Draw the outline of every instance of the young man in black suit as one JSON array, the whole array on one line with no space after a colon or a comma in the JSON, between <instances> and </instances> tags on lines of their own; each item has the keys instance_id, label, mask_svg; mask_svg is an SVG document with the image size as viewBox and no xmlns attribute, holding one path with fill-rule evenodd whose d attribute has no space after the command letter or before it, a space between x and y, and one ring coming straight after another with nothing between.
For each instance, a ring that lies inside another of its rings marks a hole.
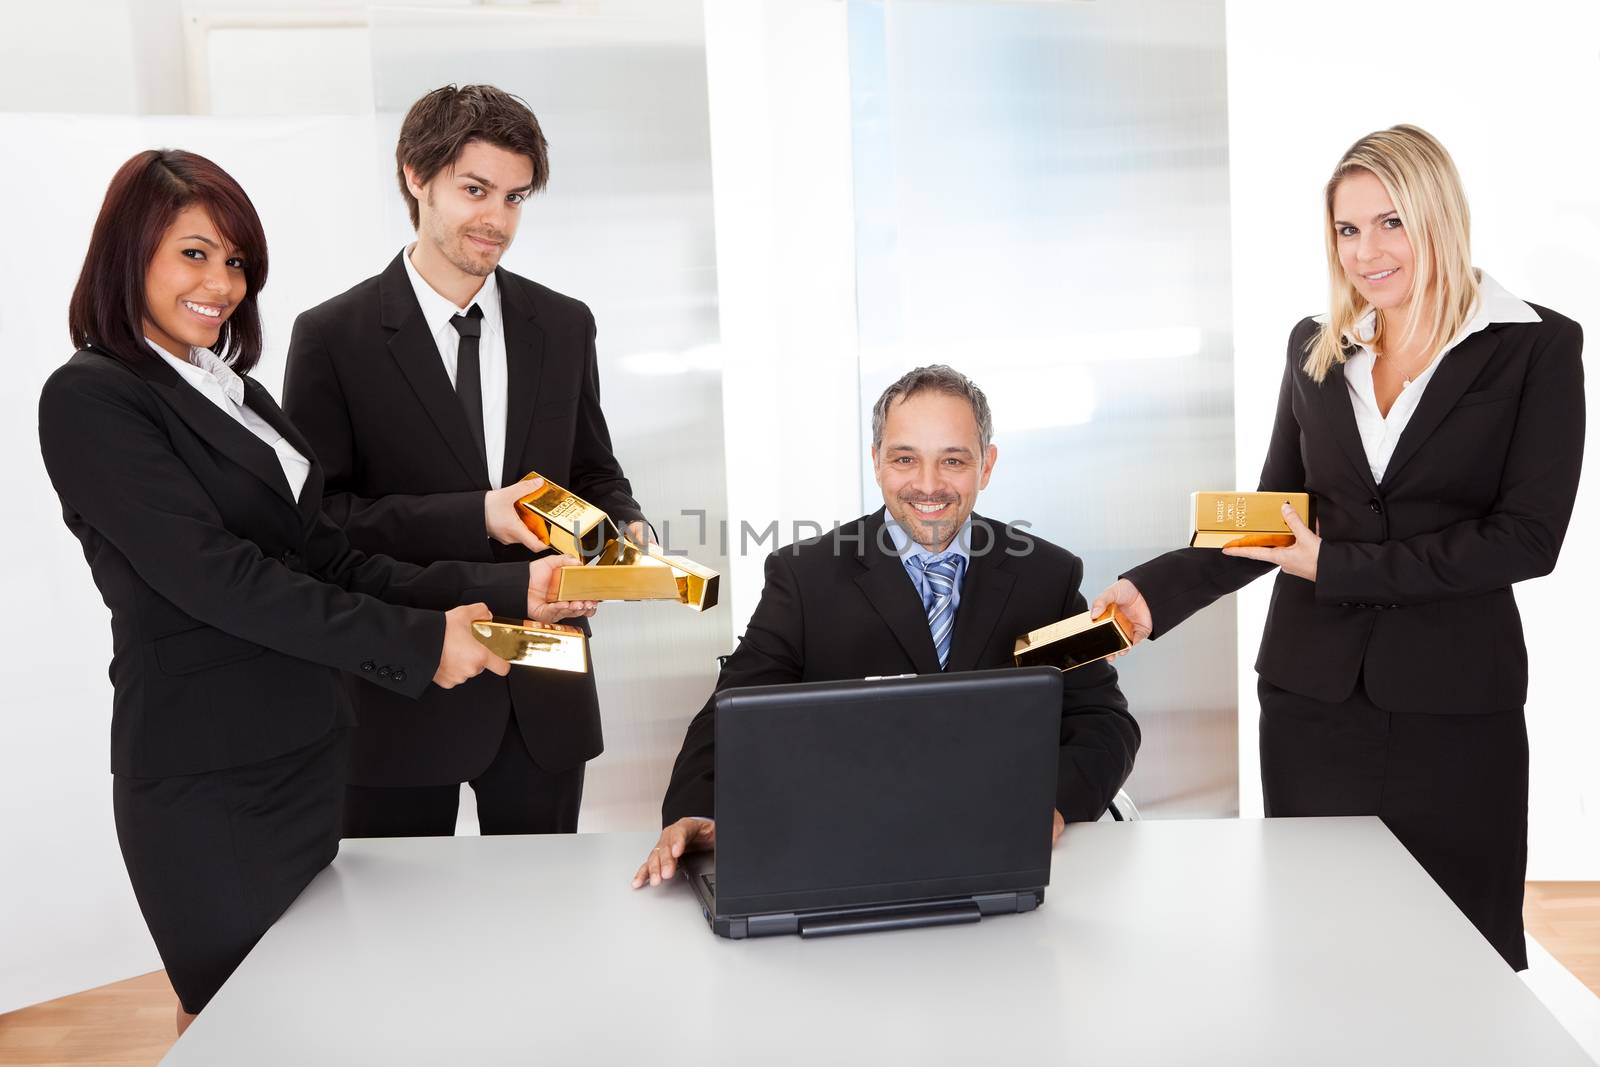
<instances>
[{"instance_id":1,"label":"young man in black suit","mask_svg":"<svg viewBox=\"0 0 1600 1067\"><path fill-rule=\"evenodd\" d=\"M988 401L972 381L946 366L914 369L888 388L874 406L871 457L886 506L816 540L781 548L766 559L765 588L741 641L717 679L715 688L1006 667L1018 635L1086 610L1080 560L1068 551L972 512L978 494L990 478L997 456ZM1131 771L1141 736L1109 663L1100 662L1065 673L1054 835L1058 838L1067 821L1094 820L1103 813ZM663 803L664 831L632 881L635 887L669 881L684 850L715 845L714 708L709 700L690 724Z\"/></svg>"},{"instance_id":2,"label":"young man in black suit","mask_svg":"<svg viewBox=\"0 0 1600 1067\"><path fill-rule=\"evenodd\" d=\"M517 232L522 204L549 179L546 143L535 117L522 101L490 85L435 89L414 104L401 127L396 173L418 237L381 274L300 315L292 332L285 383L285 408L328 471L323 505L358 547L420 564L441 560L526 560L545 549L515 514L515 501L533 487L518 480L532 470L570 489L643 536L644 517L614 453L600 401L593 318L586 305L497 266ZM603 749L594 677L519 670L404 702L377 686L350 683L358 715L345 808L345 836L450 835L455 826L460 782L473 784L482 833L575 832L585 764Z\"/></svg>"}]
</instances>

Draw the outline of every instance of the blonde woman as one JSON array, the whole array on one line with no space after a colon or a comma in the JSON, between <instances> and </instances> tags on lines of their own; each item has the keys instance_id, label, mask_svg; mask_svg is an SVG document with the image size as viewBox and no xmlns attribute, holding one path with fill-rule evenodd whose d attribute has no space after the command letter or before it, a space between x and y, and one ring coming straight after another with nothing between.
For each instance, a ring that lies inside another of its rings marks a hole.
<instances>
[{"instance_id":1,"label":"blonde woman","mask_svg":"<svg viewBox=\"0 0 1600 1067\"><path fill-rule=\"evenodd\" d=\"M1158 638L1198 610L1276 567L1278 575L1258 657L1262 787L1268 816L1378 815L1514 969L1527 967L1520 919L1526 855L1528 758L1523 709L1527 685L1527 654L1511 585L1552 571L1568 525L1580 472L1585 421L1580 327L1555 311L1524 302L1471 264L1467 202L1449 153L1426 131L1405 124L1364 136L1341 157L1324 192L1331 311L1293 328L1260 489L1310 492L1318 498L1318 529L1308 529L1289 513L1297 539L1291 547L1174 551L1136 567L1097 597L1094 611L1118 602L1142 635Z\"/></svg>"}]
</instances>

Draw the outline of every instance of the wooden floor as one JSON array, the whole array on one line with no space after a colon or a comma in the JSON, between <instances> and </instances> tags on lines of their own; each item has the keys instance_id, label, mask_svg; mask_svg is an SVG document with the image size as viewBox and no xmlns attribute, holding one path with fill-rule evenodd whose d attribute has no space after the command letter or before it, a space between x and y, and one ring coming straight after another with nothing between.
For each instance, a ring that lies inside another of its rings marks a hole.
<instances>
[{"instance_id":1,"label":"wooden floor","mask_svg":"<svg viewBox=\"0 0 1600 1067\"><path fill-rule=\"evenodd\" d=\"M1593 993L1600 997L1600 882L1529 882L1524 902L1524 918L1527 932Z\"/></svg>"},{"instance_id":2,"label":"wooden floor","mask_svg":"<svg viewBox=\"0 0 1600 1067\"><path fill-rule=\"evenodd\" d=\"M154 973L0 1015L0 1064L9 1067L154 1067L174 1042L176 999L162 972ZM1524 912L1528 932L1594 993L1600 996L1600 883L1553 882L1528 884Z\"/></svg>"},{"instance_id":3,"label":"wooden floor","mask_svg":"<svg viewBox=\"0 0 1600 1067\"><path fill-rule=\"evenodd\" d=\"M174 1042L177 1000L162 970L153 973L0 1015L0 1064L18 1067L64 1067L68 1065L95 1065L99 1067L154 1067Z\"/></svg>"}]
</instances>

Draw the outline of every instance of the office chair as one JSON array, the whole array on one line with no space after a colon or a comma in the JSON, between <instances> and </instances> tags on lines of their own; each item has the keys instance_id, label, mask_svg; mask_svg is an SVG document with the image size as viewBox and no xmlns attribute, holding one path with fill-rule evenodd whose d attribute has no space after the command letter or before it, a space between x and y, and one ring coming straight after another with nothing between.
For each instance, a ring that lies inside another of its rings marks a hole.
<instances>
[{"instance_id":1,"label":"office chair","mask_svg":"<svg viewBox=\"0 0 1600 1067\"><path fill-rule=\"evenodd\" d=\"M1109 806L1106 812L1099 821L1137 821L1141 817L1134 803L1125 790L1119 789Z\"/></svg>"}]
</instances>

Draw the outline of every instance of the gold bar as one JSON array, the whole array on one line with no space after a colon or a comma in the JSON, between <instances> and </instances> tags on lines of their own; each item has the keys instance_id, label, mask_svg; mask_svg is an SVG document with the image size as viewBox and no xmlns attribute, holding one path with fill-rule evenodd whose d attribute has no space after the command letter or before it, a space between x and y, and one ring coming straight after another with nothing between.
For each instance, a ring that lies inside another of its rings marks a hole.
<instances>
[{"instance_id":1,"label":"gold bar","mask_svg":"<svg viewBox=\"0 0 1600 1067\"><path fill-rule=\"evenodd\" d=\"M663 554L654 546L650 546L651 555L665 564L673 570L679 602L702 612L716 605L718 601L720 578L718 572L698 564L684 557Z\"/></svg>"},{"instance_id":2,"label":"gold bar","mask_svg":"<svg viewBox=\"0 0 1600 1067\"><path fill-rule=\"evenodd\" d=\"M608 544L621 537L621 532L606 513L547 479L541 489L517 500L517 507L524 523L537 537L561 553L587 562L601 555ZM543 477L534 472L529 472L524 478Z\"/></svg>"},{"instance_id":3,"label":"gold bar","mask_svg":"<svg viewBox=\"0 0 1600 1067\"><path fill-rule=\"evenodd\" d=\"M1035 630L1017 639L1014 649L1015 666L1050 666L1065 671L1095 662L1132 646L1133 624L1117 606L1113 605L1108 612L1097 619L1086 612Z\"/></svg>"},{"instance_id":4,"label":"gold bar","mask_svg":"<svg viewBox=\"0 0 1600 1067\"><path fill-rule=\"evenodd\" d=\"M585 633L577 627L498 617L487 620L474 622L472 626L474 637L492 652L514 665L581 673L588 672L587 642Z\"/></svg>"},{"instance_id":5,"label":"gold bar","mask_svg":"<svg viewBox=\"0 0 1600 1067\"><path fill-rule=\"evenodd\" d=\"M718 573L683 557L663 554L657 546L640 547L624 540L610 544L595 564L579 567L564 567L558 573L556 599L566 601L633 600L674 600L703 612L717 604L720 580Z\"/></svg>"},{"instance_id":6,"label":"gold bar","mask_svg":"<svg viewBox=\"0 0 1600 1067\"><path fill-rule=\"evenodd\" d=\"M555 598L562 601L645 600L678 600L678 590L672 569L646 557L647 561L619 564L597 563L589 566L560 568Z\"/></svg>"},{"instance_id":7,"label":"gold bar","mask_svg":"<svg viewBox=\"0 0 1600 1067\"><path fill-rule=\"evenodd\" d=\"M1285 547L1294 543L1294 536L1280 510L1283 503L1290 503L1306 526L1315 528L1316 510L1314 497L1306 493L1238 492L1201 491L1192 494L1190 547L1213 548L1256 546L1267 547Z\"/></svg>"}]
</instances>

